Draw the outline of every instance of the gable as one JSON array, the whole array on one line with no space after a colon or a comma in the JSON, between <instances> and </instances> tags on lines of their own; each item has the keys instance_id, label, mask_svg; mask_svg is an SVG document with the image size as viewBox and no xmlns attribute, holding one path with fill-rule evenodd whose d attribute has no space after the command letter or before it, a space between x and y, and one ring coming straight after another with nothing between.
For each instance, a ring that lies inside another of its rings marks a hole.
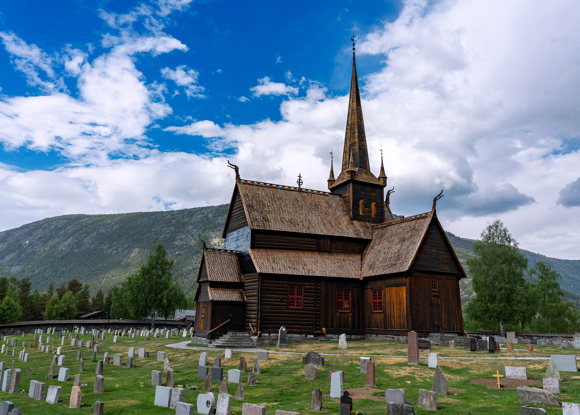
<instances>
[{"instance_id":1,"label":"gable","mask_svg":"<svg viewBox=\"0 0 580 415\"><path fill-rule=\"evenodd\" d=\"M414 269L418 271L426 271L442 273L457 274L464 274L463 270L457 259L452 247L448 241L436 217L430 224L426 234L420 247L414 262Z\"/></svg>"},{"instance_id":2,"label":"gable","mask_svg":"<svg viewBox=\"0 0 580 415\"><path fill-rule=\"evenodd\" d=\"M234 231L241 229L248 226L247 218L244 209L240 193L236 183L228 211L224 228L222 234L222 238L226 238L227 234Z\"/></svg>"},{"instance_id":3,"label":"gable","mask_svg":"<svg viewBox=\"0 0 580 415\"><path fill-rule=\"evenodd\" d=\"M206 281L208 280L206 263L204 254L202 257L199 269L198 276L198 280L197 278L198 283L202 281Z\"/></svg>"}]
</instances>

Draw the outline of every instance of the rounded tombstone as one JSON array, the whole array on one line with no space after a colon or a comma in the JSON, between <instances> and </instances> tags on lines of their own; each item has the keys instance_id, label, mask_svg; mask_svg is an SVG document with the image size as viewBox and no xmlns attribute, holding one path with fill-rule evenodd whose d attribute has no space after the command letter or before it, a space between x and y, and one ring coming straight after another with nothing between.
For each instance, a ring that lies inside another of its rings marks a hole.
<instances>
[{"instance_id":1,"label":"rounded tombstone","mask_svg":"<svg viewBox=\"0 0 580 415\"><path fill-rule=\"evenodd\" d=\"M213 393L209 392L204 394L199 394L197 400L197 409L199 414L209 414L213 413L213 410L215 406L215 398Z\"/></svg>"}]
</instances>

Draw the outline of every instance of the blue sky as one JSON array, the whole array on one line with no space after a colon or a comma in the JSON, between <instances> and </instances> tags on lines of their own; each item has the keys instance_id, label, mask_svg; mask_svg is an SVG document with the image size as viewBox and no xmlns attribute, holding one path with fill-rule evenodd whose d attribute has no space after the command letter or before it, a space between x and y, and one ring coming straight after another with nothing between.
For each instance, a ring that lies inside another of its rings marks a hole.
<instances>
[{"instance_id":1,"label":"blue sky","mask_svg":"<svg viewBox=\"0 0 580 415\"><path fill-rule=\"evenodd\" d=\"M397 189L391 200L396 213L409 215L429 210L433 196L446 189L438 211L445 228L461 236L475 238L495 217L503 220L523 248L562 258L579 258L580 201L580 121L580 6L571 0L548 5L543 1L475 2L466 0L350 1L295 2L154 0L146 2L63 0L52 2L25 0L0 4L0 231L47 217L76 213L92 214L177 209L228 202L234 181L226 159L239 164L243 178L293 185L301 172L306 187L325 190L330 151L341 154L351 65L350 34L357 34L357 62L371 162L377 172L383 148L389 184Z\"/></svg>"}]
</instances>

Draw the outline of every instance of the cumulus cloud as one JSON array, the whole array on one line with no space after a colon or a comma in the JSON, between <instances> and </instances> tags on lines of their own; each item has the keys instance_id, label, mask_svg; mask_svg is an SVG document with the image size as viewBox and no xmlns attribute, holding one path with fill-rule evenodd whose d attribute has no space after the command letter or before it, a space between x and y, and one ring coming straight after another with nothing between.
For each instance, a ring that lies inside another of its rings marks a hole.
<instances>
[{"instance_id":1,"label":"cumulus cloud","mask_svg":"<svg viewBox=\"0 0 580 415\"><path fill-rule=\"evenodd\" d=\"M557 202L561 205L567 207L575 207L580 206L580 177L572 182L568 184L563 188L559 191L559 197Z\"/></svg>"},{"instance_id":2,"label":"cumulus cloud","mask_svg":"<svg viewBox=\"0 0 580 415\"><path fill-rule=\"evenodd\" d=\"M298 88L287 85L283 83L275 82L271 81L270 77L265 77L258 80L258 84L250 89L255 97L260 97L266 95L296 95L298 92Z\"/></svg>"},{"instance_id":3,"label":"cumulus cloud","mask_svg":"<svg viewBox=\"0 0 580 415\"><path fill-rule=\"evenodd\" d=\"M181 65L174 69L166 67L161 70L162 76L166 79L173 81L177 85L184 89L188 98L194 97L199 98L203 97L204 88L198 84L198 80L199 74L196 70L189 68L185 65Z\"/></svg>"}]
</instances>

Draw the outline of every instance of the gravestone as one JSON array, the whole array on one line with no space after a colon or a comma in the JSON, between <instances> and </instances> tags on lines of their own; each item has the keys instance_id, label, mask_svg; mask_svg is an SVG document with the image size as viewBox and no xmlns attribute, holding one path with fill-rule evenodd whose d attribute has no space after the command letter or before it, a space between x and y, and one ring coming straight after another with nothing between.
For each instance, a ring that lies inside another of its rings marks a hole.
<instances>
[{"instance_id":1,"label":"gravestone","mask_svg":"<svg viewBox=\"0 0 580 415\"><path fill-rule=\"evenodd\" d=\"M507 341L508 343L517 344L518 342L518 341L515 336L515 332L508 332L506 333Z\"/></svg>"},{"instance_id":2,"label":"gravestone","mask_svg":"<svg viewBox=\"0 0 580 415\"><path fill-rule=\"evenodd\" d=\"M75 374L73 380L74 378L73 385L74 386L80 386L80 374Z\"/></svg>"},{"instance_id":3,"label":"gravestone","mask_svg":"<svg viewBox=\"0 0 580 415\"><path fill-rule=\"evenodd\" d=\"M116 366L122 366L122 354L115 354L114 356L113 363Z\"/></svg>"},{"instance_id":4,"label":"gravestone","mask_svg":"<svg viewBox=\"0 0 580 415\"><path fill-rule=\"evenodd\" d=\"M226 379L224 378L220 384L219 389L219 394L229 394L229 385Z\"/></svg>"},{"instance_id":5,"label":"gravestone","mask_svg":"<svg viewBox=\"0 0 580 415\"><path fill-rule=\"evenodd\" d=\"M172 388L166 386L162 386L158 385L156 387L154 401L154 406L165 407L169 408L170 404L172 391Z\"/></svg>"},{"instance_id":6,"label":"gravestone","mask_svg":"<svg viewBox=\"0 0 580 415\"><path fill-rule=\"evenodd\" d=\"M84 367L84 360L82 357L79 361L79 371L81 371L81 372L85 370Z\"/></svg>"},{"instance_id":7,"label":"gravestone","mask_svg":"<svg viewBox=\"0 0 580 415\"><path fill-rule=\"evenodd\" d=\"M371 359L370 357L366 357L362 356L364 357L360 357L360 373L366 373L367 362L371 361Z\"/></svg>"},{"instance_id":8,"label":"gravestone","mask_svg":"<svg viewBox=\"0 0 580 415\"><path fill-rule=\"evenodd\" d=\"M203 352L200 354L198 366L206 366L207 364L207 353L205 352Z\"/></svg>"},{"instance_id":9,"label":"gravestone","mask_svg":"<svg viewBox=\"0 0 580 415\"><path fill-rule=\"evenodd\" d=\"M413 406L408 404L392 403L387 403L387 414L390 415L414 415L414 408Z\"/></svg>"},{"instance_id":10,"label":"gravestone","mask_svg":"<svg viewBox=\"0 0 580 415\"><path fill-rule=\"evenodd\" d=\"M60 395L61 387L59 386L49 386L48 391L46 397L46 402L50 404L57 404Z\"/></svg>"},{"instance_id":11,"label":"gravestone","mask_svg":"<svg viewBox=\"0 0 580 415\"><path fill-rule=\"evenodd\" d=\"M223 368L221 367L212 367L211 370L212 379L216 380L217 381L221 381L223 378Z\"/></svg>"},{"instance_id":12,"label":"gravestone","mask_svg":"<svg viewBox=\"0 0 580 415\"><path fill-rule=\"evenodd\" d=\"M174 373L173 369L169 369L166 373L166 386L173 388L174 386Z\"/></svg>"},{"instance_id":13,"label":"gravestone","mask_svg":"<svg viewBox=\"0 0 580 415\"><path fill-rule=\"evenodd\" d=\"M199 394L197 398L197 410L198 414L209 414L213 413L213 411L215 404L215 398L212 392L203 394Z\"/></svg>"},{"instance_id":14,"label":"gravestone","mask_svg":"<svg viewBox=\"0 0 580 415\"><path fill-rule=\"evenodd\" d=\"M241 356L239 362L239 370L242 372L246 372L247 370L247 362L244 356Z\"/></svg>"},{"instance_id":15,"label":"gravestone","mask_svg":"<svg viewBox=\"0 0 580 415\"><path fill-rule=\"evenodd\" d=\"M239 382L236 391L235 396L235 400L244 401L245 399L244 389L243 386L243 382Z\"/></svg>"},{"instance_id":16,"label":"gravestone","mask_svg":"<svg viewBox=\"0 0 580 415\"><path fill-rule=\"evenodd\" d=\"M580 333L575 333L574 336L573 341L572 345L573 344L574 349L580 349Z\"/></svg>"},{"instance_id":17,"label":"gravestone","mask_svg":"<svg viewBox=\"0 0 580 415\"><path fill-rule=\"evenodd\" d=\"M194 415L194 405L192 404L187 403L183 402L179 402L176 407L176 414L174 415Z\"/></svg>"},{"instance_id":18,"label":"gravestone","mask_svg":"<svg viewBox=\"0 0 580 415\"><path fill-rule=\"evenodd\" d=\"M376 386L375 373L375 363L371 361L369 361L368 363L367 361L366 376L366 382L365 386L373 387Z\"/></svg>"},{"instance_id":19,"label":"gravestone","mask_svg":"<svg viewBox=\"0 0 580 415\"><path fill-rule=\"evenodd\" d=\"M449 348L454 349L455 347L455 342L454 340L450 340L449 343Z\"/></svg>"},{"instance_id":20,"label":"gravestone","mask_svg":"<svg viewBox=\"0 0 580 415\"><path fill-rule=\"evenodd\" d=\"M347 349L347 344L346 335L347 334L343 333L339 336L338 344L338 348L341 349Z\"/></svg>"},{"instance_id":21,"label":"gravestone","mask_svg":"<svg viewBox=\"0 0 580 415\"><path fill-rule=\"evenodd\" d=\"M480 339L476 339L477 351L487 351L488 349L488 344L487 340Z\"/></svg>"},{"instance_id":22,"label":"gravestone","mask_svg":"<svg viewBox=\"0 0 580 415\"><path fill-rule=\"evenodd\" d=\"M335 371L331 373L331 376L330 397L336 398L340 398L342 396L343 392L343 372L341 371Z\"/></svg>"},{"instance_id":23,"label":"gravestone","mask_svg":"<svg viewBox=\"0 0 580 415\"><path fill-rule=\"evenodd\" d=\"M133 368L133 357L128 357L127 362L127 363L126 367L129 368Z\"/></svg>"},{"instance_id":24,"label":"gravestone","mask_svg":"<svg viewBox=\"0 0 580 415\"><path fill-rule=\"evenodd\" d=\"M97 375L102 375L103 369L103 361L101 360L100 359L97 363L95 373Z\"/></svg>"},{"instance_id":25,"label":"gravestone","mask_svg":"<svg viewBox=\"0 0 580 415\"><path fill-rule=\"evenodd\" d=\"M225 359L229 359L232 358L232 349L227 348L226 350L225 348L225 352L224 357Z\"/></svg>"},{"instance_id":26,"label":"gravestone","mask_svg":"<svg viewBox=\"0 0 580 415\"><path fill-rule=\"evenodd\" d=\"M73 386L71 391L69 403L69 408L80 408L81 404L81 400L82 394L81 390L79 386Z\"/></svg>"},{"instance_id":27,"label":"gravestone","mask_svg":"<svg viewBox=\"0 0 580 415\"><path fill-rule=\"evenodd\" d=\"M437 395L443 396L447 395L449 387L449 382L447 378L443 372L440 366L437 366L434 376L432 386L432 390L437 393Z\"/></svg>"},{"instance_id":28,"label":"gravestone","mask_svg":"<svg viewBox=\"0 0 580 415\"><path fill-rule=\"evenodd\" d=\"M134 347L130 347L128 351L128 357L133 358L131 357L135 357L135 349Z\"/></svg>"},{"instance_id":29,"label":"gravestone","mask_svg":"<svg viewBox=\"0 0 580 415\"><path fill-rule=\"evenodd\" d=\"M438 354L436 353L429 353L428 358L428 367L431 368L436 368L438 365Z\"/></svg>"},{"instance_id":30,"label":"gravestone","mask_svg":"<svg viewBox=\"0 0 580 415\"><path fill-rule=\"evenodd\" d=\"M231 408L232 396L228 394L219 393L216 408L216 415L230 415Z\"/></svg>"},{"instance_id":31,"label":"gravestone","mask_svg":"<svg viewBox=\"0 0 580 415\"><path fill-rule=\"evenodd\" d=\"M0 415L8 415L14 408L14 403L10 401L0 401Z\"/></svg>"},{"instance_id":32,"label":"gravestone","mask_svg":"<svg viewBox=\"0 0 580 415\"><path fill-rule=\"evenodd\" d=\"M244 403L242 409L242 415L266 415L266 407L254 404Z\"/></svg>"},{"instance_id":33,"label":"gravestone","mask_svg":"<svg viewBox=\"0 0 580 415\"><path fill-rule=\"evenodd\" d=\"M472 337L468 337L464 339L464 349L469 351L473 352L477 351L477 339L476 339Z\"/></svg>"},{"instance_id":34,"label":"gravestone","mask_svg":"<svg viewBox=\"0 0 580 415\"><path fill-rule=\"evenodd\" d=\"M17 368L12 371L8 393L18 393L21 376L21 369Z\"/></svg>"},{"instance_id":35,"label":"gravestone","mask_svg":"<svg viewBox=\"0 0 580 415\"><path fill-rule=\"evenodd\" d=\"M496 353L497 349L497 344L494 336L490 336L488 339L488 349L489 353Z\"/></svg>"},{"instance_id":36,"label":"gravestone","mask_svg":"<svg viewBox=\"0 0 580 415\"><path fill-rule=\"evenodd\" d=\"M519 367L505 366L505 377L507 378L520 379L527 379L527 368L525 367Z\"/></svg>"},{"instance_id":37,"label":"gravestone","mask_svg":"<svg viewBox=\"0 0 580 415\"><path fill-rule=\"evenodd\" d=\"M146 349L144 348L138 348L138 357L141 358L145 358L146 356Z\"/></svg>"},{"instance_id":38,"label":"gravestone","mask_svg":"<svg viewBox=\"0 0 580 415\"><path fill-rule=\"evenodd\" d=\"M555 378L560 379L561 377L558 369L554 361L550 360L550 362L546 371L545 377L548 378Z\"/></svg>"},{"instance_id":39,"label":"gravestone","mask_svg":"<svg viewBox=\"0 0 580 415\"><path fill-rule=\"evenodd\" d=\"M520 406L519 411L519 415L542 415L547 413L545 409L542 408L532 407L528 405L523 405L525 406Z\"/></svg>"},{"instance_id":40,"label":"gravestone","mask_svg":"<svg viewBox=\"0 0 580 415\"><path fill-rule=\"evenodd\" d=\"M543 390L543 389L531 387L517 387L516 391L519 401L523 403L537 404L557 407L561 407L561 403L559 399L553 394Z\"/></svg>"},{"instance_id":41,"label":"gravestone","mask_svg":"<svg viewBox=\"0 0 580 415\"><path fill-rule=\"evenodd\" d=\"M76 359L74 360L78 360L77 361L81 359L82 355L81 349L80 351L79 349L76 353Z\"/></svg>"},{"instance_id":42,"label":"gravestone","mask_svg":"<svg viewBox=\"0 0 580 415\"><path fill-rule=\"evenodd\" d=\"M229 370L228 371L228 382L231 383L236 383L236 384L241 382L241 371L238 369L231 369Z\"/></svg>"},{"instance_id":43,"label":"gravestone","mask_svg":"<svg viewBox=\"0 0 580 415\"><path fill-rule=\"evenodd\" d=\"M419 350L431 350L431 342L428 340L419 338L418 341L418 346Z\"/></svg>"},{"instance_id":44,"label":"gravestone","mask_svg":"<svg viewBox=\"0 0 580 415\"><path fill-rule=\"evenodd\" d=\"M319 388L316 388L312 393L311 405L311 409L317 411L322 411L322 393Z\"/></svg>"},{"instance_id":45,"label":"gravestone","mask_svg":"<svg viewBox=\"0 0 580 415\"><path fill-rule=\"evenodd\" d=\"M197 375L197 379L202 380L203 380L206 378L209 371L209 368L206 366L199 366L198 368Z\"/></svg>"},{"instance_id":46,"label":"gravestone","mask_svg":"<svg viewBox=\"0 0 580 415\"><path fill-rule=\"evenodd\" d=\"M340 404L340 414L343 415L350 415L352 411L352 399L348 391L344 391L342 397L341 395Z\"/></svg>"},{"instance_id":47,"label":"gravestone","mask_svg":"<svg viewBox=\"0 0 580 415\"><path fill-rule=\"evenodd\" d=\"M94 393L99 393L97 394L104 393L104 376L100 375L96 375L95 378L94 389Z\"/></svg>"},{"instance_id":48,"label":"gravestone","mask_svg":"<svg viewBox=\"0 0 580 415\"><path fill-rule=\"evenodd\" d=\"M278 334L277 347L282 348L287 347L287 329L283 326L281 327L280 328Z\"/></svg>"},{"instance_id":49,"label":"gravestone","mask_svg":"<svg viewBox=\"0 0 580 415\"><path fill-rule=\"evenodd\" d=\"M253 372L250 372L248 375L248 386L254 386L256 385L255 380L255 376Z\"/></svg>"},{"instance_id":50,"label":"gravestone","mask_svg":"<svg viewBox=\"0 0 580 415\"><path fill-rule=\"evenodd\" d=\"M256 359L254 361L252 373L255 374L261 374L261 370L259 361L260 360Z\"/></svg>"},{"instance_id":51,"label":"gravestone","mask_svg":"<svg viewBox=\"0 0 580 415\"><path fill-rule=\"evenodd\" d=\"M312 364L318 367L324 366L324 359L319 353L312 351L307 353L305 357L303 357L302 361L304 365L311 364Z\"/></svg>"},{"instance_id":52,"label":"gravestone","mask_svg":"<svg viewBox=\"0 0 580 415\"><path fill-rule=\"evenodd\" d=\"M304 366L304 375L306 380L315 380L317 377L317 367L312 364L308 364Z\"/></svg>"},{"instance_id":53,"label":"gravestone","mask_svg":"<svg viewBox=\"0 0 580 415\"><path fill-rule=\"evenodd\" d=\"M157 362L164 362L167 356L166 352L162 351L157 351Z\"/></svg>"},{"instance_id":54,"label":"gravestone","mask_svg":"<svg viewBox=\"0 0 580 415\"><path fill-rule=\"evenodd\" d=\"M158 370L152 370L151 381L151 385L154 386L158 386L162 385L162 372Z\"/></svg>"},{"instance_id":55,"label":"gravestone","mask_svg":"<svg viewBox=\"0 0 580 415\"><path fill-rule=\"evenodd\" d=\"M257 352L257 360L269 360L269 355L268 351L262 350L261 350Z\"/></svg>"},{"instance_id":56,"label":"gravestone","mask_svg":"<svg viewBox=\"0 0 580 415\"><path fill-rule=\"evenodd\" d=\"M10 384L11 372L13 371L10 369L6 369L3 373L2 377L2 381L1 390L4 392L8 392Z\"/></svg>"},{"instance_id":57,"label":"gravestone","mask_svg":"<svg viewBox=\"0 0 580 415\"><path fill-rule=\"evenodd\" d=\"M418 402L418 408L431 411L437 411L437 393L435 392L422 389L419 389Z\"/></svg>"},{"instance_id":58,"label":"gravestone","mask_svg":"<svg viewBox=\"0 0 580 415\"><path fill-rule=\"evenodd\" d=\"M184 398L184 388L178 387L172 389L171 394L170 405L168 406L172 409L176 409L178 403L183 402Z\"/></svg>"},{"instance_id":59,"label":"gravestone","mask_svg":"<svg viewBox=\"0 0 580 415\"><path fill-rule=\"evenodd\" d=\"M410 331L408 334L408 365L419 365L419 355L418 342L417 333L414 331Z\"/></svg>"},{"instance_id":60,"label":"gravestone","mask_svg":"<svg viewBox=\"0 0 580 415\"><path fill-rule=\"evenodd\" d=\"M557 368L561 372L578 372L577 366L576 355L551 355L551 361L553 361Z\"/></svg>"},{"instance_id":61,"label":"gravestone","mask_svg":"<svg viewBox=\"0 0 580 415\"><path fill-rule=\"evenodd\" d=\"M47 379L53 379L54 377L54 372L55 364L53 363L51 363L47 376Z\"/></svg>"},{"instance_id":62,"label":"gravestone","mask_svg":"<svg viewBox=\"0 0 580 415\"><path fill-rule=\"evenodd\" d=\"M543 389L548 392L555 394L559 394L560 392L560 379L556 378L543 378Z\"/></svg>"},{"instance_id":63,"label":"gravestone","mask_svg":"<svg viewBox=\"0 0 580 415\"><path fill-rule=\"evenodd\" d=\"M405 390L403 389L389 389L385 390L385 401L387 404L391 403L404 404L408 403L406 401Z\"/></svg>"},{"instance_id":64,"label":"gravestone","mask_svg":"<svg viewBox=\"0 0 580 415\"><path fill-rule=\"evenodd\" d=\"M221 357L220 359L219 357L214 359L214 363L213 367L218 368L222 367L221 366Z\"/></svg>"},{"instance_id":65,"label":"gravestone","mask_svg":"<svg viewBox=\"0 0 580 415\"><path fill-rule=\"evenodd\" d=\"M63 366L65 357L65 355L60 355L58 358L58 363L56 363L60 366Z\"/></svg>"},{"instance_id":66,"label":"gravestone","mask_svg":"<svg viewBox=\"0 0 580 415\"><path fill-rule=\"evenodd\" d=\"M580 415L580 404L576 403L562 402L563 415Z\"/></svg>"}]
</instances>

